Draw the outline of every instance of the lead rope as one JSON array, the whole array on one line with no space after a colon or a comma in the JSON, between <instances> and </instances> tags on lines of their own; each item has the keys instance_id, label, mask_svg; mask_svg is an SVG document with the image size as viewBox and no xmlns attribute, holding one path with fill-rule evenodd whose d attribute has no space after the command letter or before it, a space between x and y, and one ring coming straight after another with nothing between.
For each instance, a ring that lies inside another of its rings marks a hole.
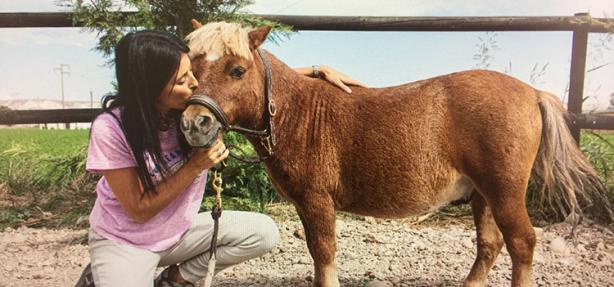
<instances>
[{"instance_id":1,"label":"lead rope","mask_svg":"<svg viewBox=\"0 0 614 287\"><path fill-rule=\"evenodd\" d=\"M213 174L212 187L215 193L215 198L211 213L212 217L214 220L214 229L210 249L210 255L208 263L207 273L204 279L204 287L210 287L212 283L213 277L215 273L216 261L216 256L217 240L219 225L219 219L222 213L222 205L221 192L223 191L222 184L222 178L221 173L226 163L222 162L220 169L214 169Z\"/></svg>"}]
</instances>

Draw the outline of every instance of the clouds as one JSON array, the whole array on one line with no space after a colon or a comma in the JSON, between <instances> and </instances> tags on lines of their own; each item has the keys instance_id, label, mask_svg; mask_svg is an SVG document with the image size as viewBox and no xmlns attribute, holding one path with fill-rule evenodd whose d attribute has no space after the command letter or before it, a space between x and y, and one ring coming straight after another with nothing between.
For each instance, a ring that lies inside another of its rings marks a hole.
<instances>
[{"instance_id":1,"label":"clouds","mask_svg":"<svg viewBox=\"0 0 614 287\"><path fill-rule=\"evenodd\" d=\"M94 33L82 32L80 28L4 28L0 30L0 45L14 46L14 47L35 45L42 46L49 46L53 45L58 46L85 48L93 48L97 42L97 38Z\"/></svg>"}]
</instances>

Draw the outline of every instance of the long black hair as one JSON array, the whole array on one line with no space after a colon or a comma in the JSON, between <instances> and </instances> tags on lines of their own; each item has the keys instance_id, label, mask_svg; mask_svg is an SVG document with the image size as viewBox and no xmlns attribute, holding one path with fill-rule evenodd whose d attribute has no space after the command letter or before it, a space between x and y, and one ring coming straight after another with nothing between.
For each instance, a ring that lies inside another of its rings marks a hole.
<instances>
[{"instance_id":1,"label":"long black hair","mask_svg":"<svg viewBox=\"0 0 614 287\"><path fill-rule=\"evenodd\" d=\"M176 77L182 53L188 53L189 49L181 40L174 36L164 32L145 30L127 34L119 42L115 48L115 65L118 94L104 97L102 106L104 111L114 115L111 110L116 107L121 107L120 124L137 163L138 175L146 193L155 193L155 186L146 164L145 154L149 155L155 166L160 172L163 178L169 175L169 167L162 155L159 134L161 123L161 116L157 107L158 98L167 83ZM184 156L188 154L189 148L179 129L179 122L180 113L175 111L172 115L175 122L174 126L177 130L177 134Z\"/></svg>"}]
</instances>

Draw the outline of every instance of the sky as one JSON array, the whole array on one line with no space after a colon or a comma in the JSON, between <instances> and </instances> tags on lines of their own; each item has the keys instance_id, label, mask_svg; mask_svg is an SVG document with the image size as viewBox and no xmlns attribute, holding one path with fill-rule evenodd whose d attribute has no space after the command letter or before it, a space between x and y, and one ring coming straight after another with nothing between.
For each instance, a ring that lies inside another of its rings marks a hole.
<instances>
[{"instance_id":1,"label":"sky","mask_svg":"<svg viewBox=\"0 0 614 287\"><path fill-rule=\"evenodd\" d=\"M492 59L488 68L507 73L525 82L531 82L531 76L541 74L532 81L536 88L552 92L565 100L569 77L572 32L498 32L488 35L483 32L360 32L302 31L279 43L265 43L264 47L292 67L310 66L316 64L330 66L372 87L391 86L458 71L478 68L478 62L474 58L482 39L492 37L499 47L491 53ZM65 76L65 100L70 101L89 101L91 92L95 101L112 90L113 71L101 54L93 49L97 40L96 35L77 28L0 28L0 99L60 99L60 74L55 70L61 63L69 66L70 75ZM614 17L614 0L504 0L495 2L491 0L378 0L257 0L245 11L257 14L366 16L570 16L579 12L589 12L594 17ZM583 111L605 110L609 105L610 97L614 92L614 41L605 34L590 34L587 70L601 65L607 65L587 74L584 94L588 97ZM0 12L30 12L63 11L54 5L55 0L1 0Z\"/></svg>"}]
</instances>

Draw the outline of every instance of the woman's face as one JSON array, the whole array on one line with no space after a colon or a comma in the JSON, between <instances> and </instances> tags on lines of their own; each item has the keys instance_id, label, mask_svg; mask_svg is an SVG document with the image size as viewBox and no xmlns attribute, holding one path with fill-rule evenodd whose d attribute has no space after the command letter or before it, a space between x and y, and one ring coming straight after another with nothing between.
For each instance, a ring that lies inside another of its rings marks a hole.
<instances>
[{"instance_id":1,"label":"woman's face","mask_svg":"<svg viewBox=\"0 0 614 287\"><path fill-rule=\"evenodd\" d=\"M158 100L158 108L161 115L165 115L170 109L182 110L186 108L186 104L188 99L199 84L192 72L190 60L186 54L182 54L176 77L171 78L161 93Z\"/></svg>"}]
</instances>

